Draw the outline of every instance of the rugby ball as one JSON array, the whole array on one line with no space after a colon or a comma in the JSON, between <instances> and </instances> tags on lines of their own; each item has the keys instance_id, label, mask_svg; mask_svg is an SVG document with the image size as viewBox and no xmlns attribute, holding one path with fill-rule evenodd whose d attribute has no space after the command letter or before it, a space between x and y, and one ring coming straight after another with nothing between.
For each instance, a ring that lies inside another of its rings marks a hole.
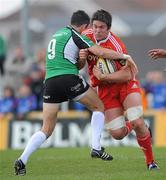
<instances>
[{"instance_id":1,"label":"rugby ball","mask_svg":"<svg viewBox=\"0 0 166 180\"><path fill-rule=\"evenodd\" d=\"M98 58L97 62L97 66L103 74L112 73L116 71L117 70L115 61L107 59L101 58L102 57Z\"/></svg>"}]
</instances>

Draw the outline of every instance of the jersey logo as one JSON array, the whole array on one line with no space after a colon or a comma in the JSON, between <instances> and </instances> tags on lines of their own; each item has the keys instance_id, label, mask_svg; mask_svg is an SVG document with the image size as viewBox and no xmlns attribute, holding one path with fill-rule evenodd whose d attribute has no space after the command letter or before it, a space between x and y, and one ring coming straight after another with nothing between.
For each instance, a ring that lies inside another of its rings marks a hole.
<instances>
[{"instance_id":1,"label":"jersey logo","mask_svg":"<svg viewBox=\"0 0 166 180\"><path fill-rule=\"evenodd\" d=\"M138 87L136 83L134 83L131 88L133 89Z\"/></svg>"},{"instance_id":2,"label":"jersey logo","mask_svg":"<svg viewBox=\"0 0 166 180\"><path fill-rule=\"evenodd\" d=\"M44 99L50 99L50 96L43 96Z\"/></svg>"},{"instance_id":3,"label":"jersey logo","mask_svg":"<svg viewBox=\"0 0 166 180\"><path fill-rule=\"evenodd\" d=\"M79 82L78 84L72 87L71 86L71 91L79 92L81 88L81 84Z\"/></svg>"}]
</instances>

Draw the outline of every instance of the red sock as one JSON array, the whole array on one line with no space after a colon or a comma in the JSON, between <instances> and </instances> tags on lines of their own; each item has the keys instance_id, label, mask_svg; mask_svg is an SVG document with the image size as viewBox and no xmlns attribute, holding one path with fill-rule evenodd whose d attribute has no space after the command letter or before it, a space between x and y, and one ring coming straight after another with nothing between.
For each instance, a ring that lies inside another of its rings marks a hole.
<instances>
[{"instance_id":1,"label":"red sock","mask_svg":"<svg viewBox=\"0 0 166 180\"><path fill-rule=\"evenodd\" d=\"M132 130L132 126L130 122L129 121L125 121L127 131L126 134L127 136Z\"/></svg>"},{"instance_id":2,"label":"red sock","mask_svg":"<svg viewBox=\"0 0 166 180\"><path fill-rule=\"evenodd\" d=\"M144 153L146 162L146 164L150 164L154 159L153 159L152 144L151 139L149 131L145 137L137 137L137 141L139 145Z\"/></svg>"}]
</instances>

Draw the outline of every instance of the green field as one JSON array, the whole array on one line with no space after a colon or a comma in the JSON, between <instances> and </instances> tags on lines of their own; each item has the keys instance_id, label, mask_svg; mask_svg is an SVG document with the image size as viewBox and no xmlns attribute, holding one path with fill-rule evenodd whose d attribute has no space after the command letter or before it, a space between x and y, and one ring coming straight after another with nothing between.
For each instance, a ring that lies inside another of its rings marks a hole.
<instances>
[{"instance_id":1,"label":"green field","mask_svg":"<svg viewBox=\"0 0 166 180\"><path fill-rule=\"evenodd\" d=\"M6 151L0 151L0 180L13 180L17 179L30 180L166 180L166 148L155 148L154 151L157 160L161 170L152 171L148 171L145 165L143 156L142 152L138 148L124 147L115 147L113 148L106 148L106 150L114 156L114 160L109 162L103 161L99 159L91 159L89 155L89 148L59 148L41 149L35 152L31 157L27 165L27 175L19 177L14 175L13 163L18 156L20 155L21 151L8 150Z\"/></svg>"}]
</instances>

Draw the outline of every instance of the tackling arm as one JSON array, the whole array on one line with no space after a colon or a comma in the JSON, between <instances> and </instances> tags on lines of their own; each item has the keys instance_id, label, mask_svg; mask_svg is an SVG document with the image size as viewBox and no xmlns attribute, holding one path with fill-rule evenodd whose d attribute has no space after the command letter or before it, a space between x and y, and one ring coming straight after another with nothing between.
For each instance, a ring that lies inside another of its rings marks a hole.
<instances>
[{"instance_id":1,"label":"tackling arm","mask_svg":"<svg viewBox=\"0 0 166 180\"><path fill-rule=\"evenodd\" d=\"M119 53L113 50L106 48L100 47L102 46L95 45L87 49L89 50L89 51L97 56L101 57L115 60L115 59L119 60L117 59L127 59L131 56L121 53Z\"/></svg>"}]
</instances>

